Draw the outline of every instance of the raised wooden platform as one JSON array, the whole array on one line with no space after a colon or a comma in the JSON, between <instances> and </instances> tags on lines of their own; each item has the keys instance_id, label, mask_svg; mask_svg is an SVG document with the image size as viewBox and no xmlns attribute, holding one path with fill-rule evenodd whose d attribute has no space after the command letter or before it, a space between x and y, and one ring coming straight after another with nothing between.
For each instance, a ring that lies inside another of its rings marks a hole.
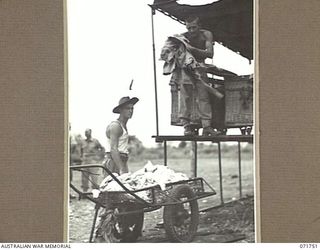
<instances>
[{"instance_id":1,"label":"raised wooden platform","mask_svg":"<svg viewBox=\"0 0 320 250\"><path fill-rule=\"evenodd\" d=\"M161 135L157 136L155 135L151 137L154 138L156 142L175 141L198 141L202 142L206 141L217 142L233 142L231 141L238 142L247 142L252 143L253 141L253 135L229 135L209 136L179 136L165 135Z\"/></svg>"}]
</instances>

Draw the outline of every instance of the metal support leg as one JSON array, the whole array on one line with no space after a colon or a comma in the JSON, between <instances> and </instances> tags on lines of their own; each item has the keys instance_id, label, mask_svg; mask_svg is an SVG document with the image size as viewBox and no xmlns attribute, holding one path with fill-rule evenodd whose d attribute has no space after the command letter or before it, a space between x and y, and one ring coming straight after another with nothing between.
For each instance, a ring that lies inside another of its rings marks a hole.
<instances>
[{"instance_id":1,"label":"metal support leg","mask_svg":"<svg viewBox=\"0 0 320 250\"><path fill-rule=\"evenodd\" d=\"M194 144L195 154L195 160L194 169L195 177L197 177L197 143L195 140Z\"/></svg>"},{"instance_id":2,"label":"metal support leg","mask_svg":"<svg viewBox=\"0 0 320 250\"><path fill-rule=\"evenodd\" d=\"M238 143L238 159L239 175L239 193L241 199L242 197L242 180L241 165L241 146L239 141Z\"/></svg>"},{"instance_id":3,"label":"metal support leg","mask_svg":"<svg viewBox=\"0 0 320 250\"><path fill-rule=\"evenodd\" d=\"M153 58L154 82L155 97L156 119L156 134L158 137L159 133L159 124L158 107L158 100L157 87L157 83L156 66L156 58L155 45L154 28L154 20L153 16L155 15L155 11L152 7L151 10L151 15L152 33L152 42Z\"/></svg>"},{"instance_id":4,"label":"metal support leg","mask_svg":"<svg viewBox=\"0 0 320 250\"><path fill-rule=\"evenodd\" d=\"M219 173L220 189L220 194L221 204L224 204L223 193L222 177L222 170L221 155L221 146L219 141L218 143L218 151L219 167Z\"/></svg>"},{"instance_id":5,"label":"metal support leg","mask_svg":"<svg viewBox=\"0 0 320 250\"><path fill-rule=\"evenodd\" d=\"M94 218L93 220L93 224L91 230L89 242L92 243L93 236L95 228L97 218L100 207L101 206L96 205L95 210Z\"/></svg>"},{"instance_id":6,"label":"metal support leg","mask_svg":"<svg viewBox=\"0 0 320 250\"><path fill-rule=\"evenodd\" d=\"M197 143L196 141L192 141L191 144L191 163L190 167L191 171L191 176L192 178L197 177Z\"/></svg>"},{"instance_id":7,"label":"metal support leg","mask_svg":"<svg viewBox=\"0 0 320 250\"><path fill-rule=\"evenodd\" d=\"M164 166L167 166L167 141L164 141Z\"/></svg>"}]
</instances>

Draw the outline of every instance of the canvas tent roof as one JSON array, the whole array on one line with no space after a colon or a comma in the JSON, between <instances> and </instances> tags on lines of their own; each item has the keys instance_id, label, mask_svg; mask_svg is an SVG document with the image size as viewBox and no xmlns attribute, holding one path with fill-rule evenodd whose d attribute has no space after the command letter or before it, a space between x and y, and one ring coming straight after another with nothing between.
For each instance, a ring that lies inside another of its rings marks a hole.
<instances>
[{"instance_id":1,"label":"canvas tent roof","mask_svg":"<svg viewBox=\"0 0 320 250\"><path fill-rule=\"evenodd\" d=\"M234 51L251 60L253 59L253 0L222 0L205 5L195 6L179 4L177 0L155 0L151 7L165 14L178 21L183 23L186 18L191 15L195 15L200 17L203 28L213 32L215 41L222 43L226 47Z\"/></svg>"}]
</instances>

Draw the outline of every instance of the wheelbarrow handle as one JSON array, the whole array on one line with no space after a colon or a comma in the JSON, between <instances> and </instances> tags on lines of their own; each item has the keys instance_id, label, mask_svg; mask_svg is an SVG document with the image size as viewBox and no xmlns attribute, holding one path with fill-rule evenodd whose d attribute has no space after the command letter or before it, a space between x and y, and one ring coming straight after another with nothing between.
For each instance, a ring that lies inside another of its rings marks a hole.
<instances>
[{"instance_id":1,"label":"wheelbarrow handle","mask_svg":"<svg viewBox=\"0 0 320 250\"><path fill-rule=\"evenodd\" d=\"M98 168L96 167L104 169L106 172L110 172L110 170L106 168L103 164L83 164L85 165L80 165L70 166L71 171L72 170L76 170L86 168Z\"/></svg>"},{"instance_id":2,"label":"wheelbarrow handle","mask_svg":"<svg viewBox=\"0 0 320 250\"><path fill-rule=\"evenodd\" d=\"M153 204L149 202L146 201L140 197L130 190L124 185L122 183L109 169L102 164L88 164L84 165L70 166L71 171L72 170L76 170L86 168L96 168L98 167L103 169L123 188L126 193L130 194L140 202L148 206L153 206Z\"/></svg>"}]
</instances>

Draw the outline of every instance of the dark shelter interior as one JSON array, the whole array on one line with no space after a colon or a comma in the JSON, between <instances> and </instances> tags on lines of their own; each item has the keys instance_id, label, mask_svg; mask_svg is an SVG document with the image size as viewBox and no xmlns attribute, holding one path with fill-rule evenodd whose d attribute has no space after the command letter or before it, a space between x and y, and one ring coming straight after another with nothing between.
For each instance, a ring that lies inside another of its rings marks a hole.
<instances>
[{"instance_id":1,"label":"dark shelter interior","mask_svg":"<svg viewBox=\"0 0 320 250\"><path fill-rule=\"evenodd\" d=\"M154 0L152 7L156 10L161 12L182 23L189 16L194 15L200 17L201 21L202 27L213 32L215 40L233 51L240 54L250 60L253 60L253 0L222 0L208 4L199 6L195 6L179 4L179 1L173 0Z\"/></svg>"},{"instance_id":2,"label":"dark shelter interior","mask_svg":"<svg viewBox=\"0 0 320 250\"><path fill-rule=\"evenodd\" d=\"M236 53L237 53L251 61L253 58L253 0L224 0L216 1L210 4L194 6L181 4L176 0L155 0L151 6L154 10L158 11L183 24L188 17L193 16L199 17L201 21L201 27L213 33L214 41L219 43ZM208 67L209 84L224 95L224 99L218 99L212 96L211 101L212 119L211 123L212 127L226 135L228 128L239 128L242 134L251 134L253 122L253 75L239 76L224 69L218 68L213 65ZM171 82L171 125L182 126L179 116L179 105L180 93ZM202 127L199 121L199 115L196 108L193 108L191 116L195 131ZM196 100L193 100L193 107L196 106ZM218 80L215 76L219 76Z\"/></svg>"}]
</instances>

